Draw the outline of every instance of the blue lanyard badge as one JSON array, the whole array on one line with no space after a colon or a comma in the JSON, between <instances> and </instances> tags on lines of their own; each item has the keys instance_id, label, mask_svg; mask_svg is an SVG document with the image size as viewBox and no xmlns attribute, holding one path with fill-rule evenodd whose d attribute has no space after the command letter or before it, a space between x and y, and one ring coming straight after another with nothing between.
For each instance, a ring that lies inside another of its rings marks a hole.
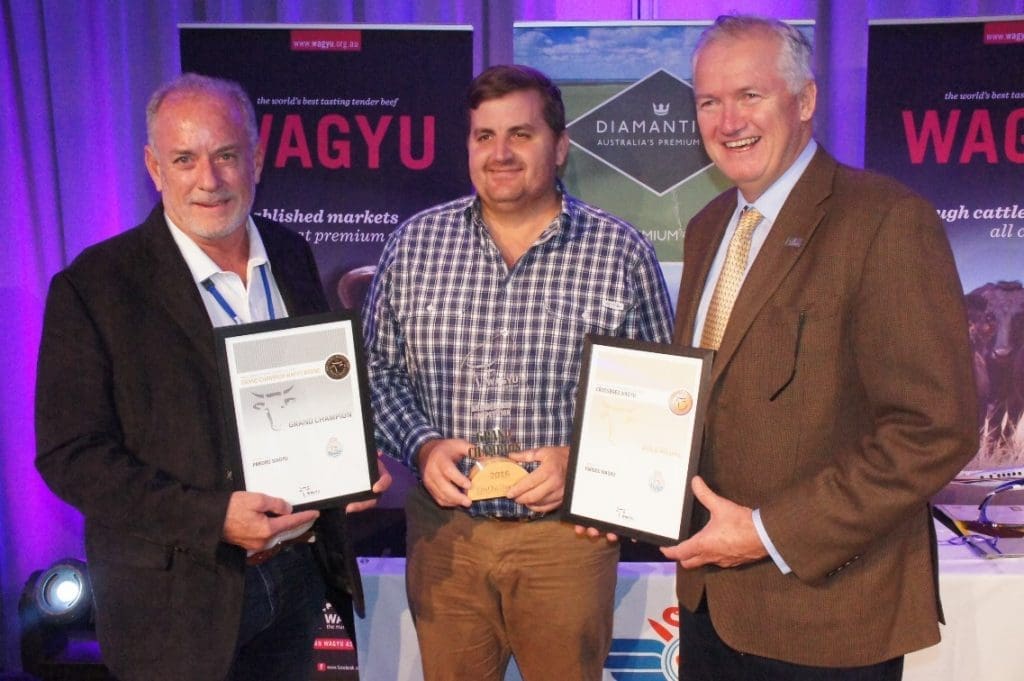
<instances>
[{"instance_id":1,"label":"blue lanyard badge","mask_svg":"<svg viewBox=\"0 0 1024 681\"><path fill-rule=\"evenodd\" d=\"M206 279L201 283L213 297L224 312L232 319L233 323L237 325L243 322L229 303L217 289L215 285L211 279ZM266 272L267 264L263 264L259 268L265 293L265 297L267 302L268 315L268 319L272 320L276 318L268 276Z\"/></svg>"}]
</instances>

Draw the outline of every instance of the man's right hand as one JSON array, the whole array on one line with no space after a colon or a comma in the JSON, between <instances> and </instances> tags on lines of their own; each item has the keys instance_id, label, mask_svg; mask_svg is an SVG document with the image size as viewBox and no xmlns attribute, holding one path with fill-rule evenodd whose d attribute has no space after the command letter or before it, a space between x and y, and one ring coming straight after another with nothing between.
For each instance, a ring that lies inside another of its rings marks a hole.
<instances>
[{"instance_id":1,"label":"man's right hand","mask_svg":"<svg viewBox=\"0 0 1024 681\"><path fill-rule=\"evenodd\" d=\"M259 493L242 491L232 492L224 522L222 534L224 541L251 551L258 551L264 549L271 538L281 533L301 526L317 519L320 511L310 510L292 514L292 505L282 499Z\"/></svg>"},{"instance_id":2,"label":"man's right hand","mask_svg":"<svg viewBox=\"0 0 1024 681\"><path fill-rule=\"evenodd\" d=\"M472 502L465 492L471 485L471 480L459 471L458 463L468 452L472 444L463 439L435 439L427 442L421 446L417 456L419 469L425 488L440 506L448 508L458 506L469 507Z\"/></svg>"}]
</instances>

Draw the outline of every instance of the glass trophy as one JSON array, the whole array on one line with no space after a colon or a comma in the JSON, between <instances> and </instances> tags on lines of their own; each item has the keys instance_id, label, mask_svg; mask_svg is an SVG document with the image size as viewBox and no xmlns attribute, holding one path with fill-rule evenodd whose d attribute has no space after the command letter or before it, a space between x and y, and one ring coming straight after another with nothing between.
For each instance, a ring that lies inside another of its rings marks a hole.
<instances>
[{"instance_id":1,"label":"glass trophy","mask_svg":"<svg viewBox=\"0 0 1024 681\"><path fill-rule=\"evenodd\" d=\"M476 397L473 413L475 435L470 438L472 445L468 453L472 465L468 474L473 483L467 493L473 501L506 496L509 489L528 472L509 457L510 454L522 450L510 424L515 422L515 401L513 393L518 389L519 380L504 372L502 358L506 356L505 345L508 341L508 333L503 329L475 348L462 364Z\"/></svg>"}]
</instances>

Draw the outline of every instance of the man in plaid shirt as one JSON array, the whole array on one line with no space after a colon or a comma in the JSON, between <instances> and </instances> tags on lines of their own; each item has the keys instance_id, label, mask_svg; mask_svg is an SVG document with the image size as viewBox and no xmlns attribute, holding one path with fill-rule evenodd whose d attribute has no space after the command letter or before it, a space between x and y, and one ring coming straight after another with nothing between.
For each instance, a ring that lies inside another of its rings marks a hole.
<instances>
[{"instance_id":1,"label":"man in plaid shirt","mask_svg":"<svg viewBox=\"0 0 1024 681\"><path fill-rule=\"evenodd\" d=\"M630 224L567 195L556 176L569 151L560 90L541 72L522 66L495 66L478 75L469 89L469 168L476 194L424 211L399 228L386 245L363 315L379 447L406 465L423 481L407 498L407 588L427 680L502 679L511 654L526 679L599 679L610 644L618 547L602 538L581 537L551 514L561 505L584 336L587 332L663 342L671 338L671 311L663 278L651 244ZM514 450L508 457L529 471L500 498L472 501L470 473L479 463L469 454L489 444Z\"/></svg>"}]
</instances>

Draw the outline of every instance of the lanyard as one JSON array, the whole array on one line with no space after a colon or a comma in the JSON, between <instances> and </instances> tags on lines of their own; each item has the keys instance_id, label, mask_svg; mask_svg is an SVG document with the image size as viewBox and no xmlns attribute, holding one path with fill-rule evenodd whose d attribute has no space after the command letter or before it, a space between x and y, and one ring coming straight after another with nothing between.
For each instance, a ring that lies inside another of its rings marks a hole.
<instances>
[{"instance_id":1,"label":"lanyard","mask_svg":"<svg viewBox=\"0 0 1024 681\"><path fill-rule=\"evenodd\" d=\"M242 321L233 308L218 290L212 280L208 278L201 283L213 297L221 308L232 320L235 325L242 324ZM260 272L267 302L268 314L268 319L273 320L276 318L268 277L266 273L267 265L266 263L258 268Z\"/></svg>"}]
</instances>

